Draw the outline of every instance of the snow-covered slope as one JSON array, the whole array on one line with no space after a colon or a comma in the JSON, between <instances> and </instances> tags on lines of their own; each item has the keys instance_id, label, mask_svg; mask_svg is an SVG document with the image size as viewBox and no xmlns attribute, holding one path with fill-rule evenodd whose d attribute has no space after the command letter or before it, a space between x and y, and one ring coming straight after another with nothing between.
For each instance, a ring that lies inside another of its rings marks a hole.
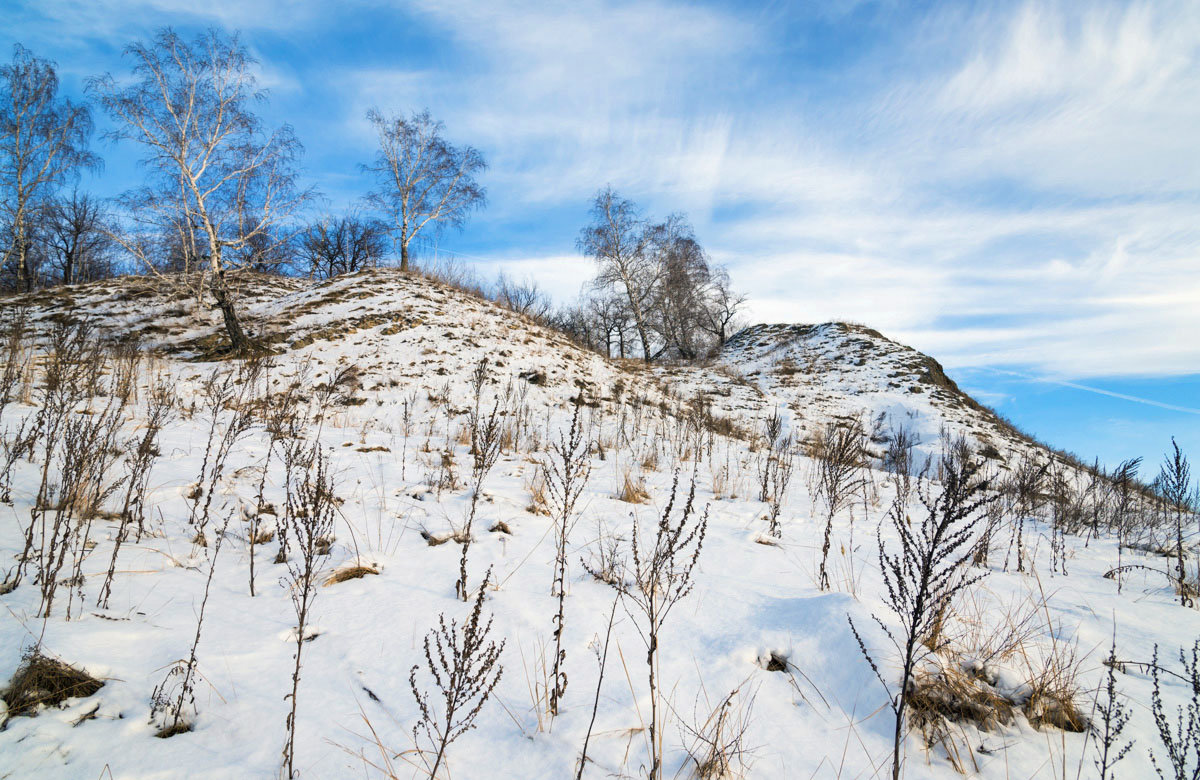
<instances>
[{"instance_id":1,"label":"snow-covered slope","mask_svg":"<svg viewBox=\"0 0 1200 780\"><path fill-rule=\"evenodd\" d=\"M351 364L377 398L389 396L385 389L440 391L449 383L452 390L462 391L480 360L487 361L491 383L520 377L538 399L564 402L582 392L589 397L606 397L620 381L620 391L646 381L573 344L561 334L491 303L418 276L401 275L386 269L370 269L319 283L271 276L246 275L239 279L242 310L248 332L277 356L279 363L310 361L316 381L326 373ZM220 313L184 294L163 292L162 286L140 276L60 289L8 302L9 307L27 303L36 330L43 337L57 321L87 319L105 340L133 342L154 353L194 363L217 355L224 338Z\"/></svg>"},{"instance_id":2,"label":"snow-covered slope","mask_svg":"<svg viewBox=\"0 0 1200 780\"><path fill-rule=\"evenodd\" d=\"M863 411L871 415L914 420L913 426L926 435L937 436L944 424L1007 437L1014 433L956 386L934 359L890 340L870 328L842 323L828 323L821 325L759 325L746 328L733 337L719 356L720 363L749 381L766 394L777 398L800 419L833 414L847 405L861 404Z\"/></svg>"},{"instance_id":3,"label":"snow-covered slope","mask_svg":"<svg viewBox=\"0 0 1200 780\"><path fill-rule=\"evenodd\" d=\"M473 584L492 571L486 602L505 672L475 725L449 748L447 777L488 780L573 777L586 735L590 735L584 778L645 777L650 694L638 611L591 574L611 547L627 551L637 522L643 544L670 500L672 481L695 482L697 516L707 507L708 524L691 594L671 612L662 633L657 674L664 702L666 777L692 777L714 712L744 726L744 778L877 777L887 775L893 724L883 692L849 628L852 617L886 680L896 681L895 651L870 615L898 628L884 605L875 534L896 491L893 476L874 468L860 498L834 518L830 591L817 587L824 518L812 486L815 463L799 456L781 508L782 536L769 539L756 483L764 452L754 433L776 408L802 436L846 417L911 426L932 455L942 431L963 432L1005 454L1035 447L955 388L933 360L857 325L757 326L739 334L711 366L647 367L602 359L528 319L431 281L378 269L315 285L293 280L242 280L248 326L277 353L243 398L254 411L215 489L206 547L190 520L204 496L196 491L213 428L220 434L236 406L205 407L205 381L237 367L232 361L204 362L220 336L218 315L140 280L119 280L0 303L5 314L26 303L43 339L55 322L86 317L106 339L137 341L147 350L118 436L124 447L105 484L120 479L131 443L145 431L149 387L166 381L179 403L160 436L146 499L147 533L121 547L107 608L97 607L118 534L122 485L89 517L80 578L66 583L50 617L39 616L40 589L30 576L0 599L0 681L10 679L34 645L106 682L95 694L8 720L0 736L0 777L78 778L277 777L289 709L296 620L285 563L275 563L287 481L262 411L290 392L311 408L301 435L328 453L337 499L333 537L321 568L297 700L296 766L304 778L385 776L364 762L392 767L396 777L420 777L412 730L420 714L409 685L410 669L427 664L421 642L441 614L462 624L471 609L454 595L462 548L452 537L470 514L471 438L466 428L481 371L480 409L500 408L507 439L482 488L467 567ZM985 729L963 722L928 751L917 733L907 741L905 777L1091 777L1092 740L1037 721L1031 685L1059 666L1073 673L1078 708L1088 712L1116 624L1119 658L1146 661L1160 642L1167 656L1200 633L1195 611L1180 607L1159 571L1163 558L1126 551L1122 562L1148 565L1118 581L1103 576L1119 559L1112 539L1067 536L1052 553L1048 527L1033 519L1025 528L1026 572L1006 564L1006 528L981 582L958 607L947 665L968 663L1014 711L1012 719ZM590 472L570 527L563 644L567 687L556 719L544 713L545 666L553 651L555 523L543 513L538 485L578 402ZM213 574L197 656L193 730L159 740L150 721L151 695L174 663L189 656L210 570ZM37 450L12 461L10 503L0 507L0 575L15 566L36 509L44 459ZM1127 733L1138 745L1121 766L1121 777L1149 776L1154 734L1148 673L1130 665L1118 680L1134 716ZM39 375L0 418L7 443L37 412ZM259 524L255 596L250 595L250 521ZM331 576L354 564L378 573L334 583ZM1163 681L1169 706L1187 699L1185 685ZM231 517L216 565L212 530ZM627 503L629 483L644 484L645 503ZM598 674L611 614L615 616L603 679ZM1014 632L1020 639L989 658L987 649ZM99 413L113 396L103 391L87 403Z\"/></svg>"},{"instance_id":4,"label":"snow-covered slope","mask_svg":"<svg viewBox=\"0 0 1200 780\"><path fill-rule=\"evenodd\" d=\"M1036 448L1029 439L959 389L934 359L866 327L843 323L827 323L818 325L757 325L744 328L730 340L711 365L674 367L658 371L666 385L687 398L701 393L722 413L733 418L760 419L777 411L785 417L798 438L810 437L829 425L855 421L879 437L902 427L918 439L918 452L935 458L945 436L966 435L980 450L993 454L1001 464L1016 454Z\"/></svg>"},{"instance_id":5,"label":"snow-covered slope","mask_svg":"<svg viewBox=\"0 0 1200 780\"><path fill-rule=\"evenodd\" d=\"M442 391L447 383L461 392L480 358L490 363L492 381L523 376L539 399L563 401L583 391L589 401L604 401L628 393L658 405L670 399L687 404L701 396L719 413L754 431L762 418L777 410L786 415L799 437L810 435L831 421L858 418L869 428L904 426L917 435L926 454L936 454L943 434L967 433L983 448L1027 450L1028 440L956 387L935 360L865 327L841 323L814 325L754 325L736 334L710 365L646 368L635 361L611 362L580 348L559 333L488 302L420 277L399 275L385 269L370 269L321 283L268 276L243 276L239 282L249 331L276 353L313 360L321 372L352 364L363 379L410 390ZM152 350L194 361L213 355L224 341L220 315L191 296L161 293L161 285L135 277L47 292L32 297L34 318L45 326L65 318L90 317L107 339L130 339Z\"/></svg>"}]
</instances>

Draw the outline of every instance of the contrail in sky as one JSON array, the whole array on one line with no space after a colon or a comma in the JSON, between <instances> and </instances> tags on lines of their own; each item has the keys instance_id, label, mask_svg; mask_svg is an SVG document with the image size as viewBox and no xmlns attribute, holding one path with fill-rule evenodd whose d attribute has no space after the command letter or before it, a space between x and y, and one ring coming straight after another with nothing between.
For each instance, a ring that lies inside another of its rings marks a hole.
<instances>
[{"instance_id":1,"label":"contrail in sky","mask_svg":"<svg viewBox=\"0 0 1200 780\"><path fill-rule=\"evenodd\" d=\"M1035 376L1009 370L990 368L993 372L1005 374L1033 381L1048 383L1079 390L1085 391L1177 412L1200 415L1200 409L1175 405L1140 397L1067 381Z\"/></svg>"}]
</instances>

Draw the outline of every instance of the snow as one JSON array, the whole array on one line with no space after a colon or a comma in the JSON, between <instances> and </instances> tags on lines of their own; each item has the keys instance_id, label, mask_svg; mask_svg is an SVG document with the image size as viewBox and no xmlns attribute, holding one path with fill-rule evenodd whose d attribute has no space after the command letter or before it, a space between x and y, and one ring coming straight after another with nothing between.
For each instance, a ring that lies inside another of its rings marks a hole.
<instances>
[{"instance_id":1,"label":"snow","mask_svg":"<svg viewBox=\"0 0 1200 780\"><path fill-rule=\"evenodd\" d=\"M886 679L897 679L896 654L871 616L897 627L883 604L875 535L893 494L890 475L873 472L878 495L835 519L832 593L816 587L823 519L808 486L813 464L801 457L783 508L783 537L763 545L765 504L752 499L755 454L747 441L718 437L704 456L683 445L674 411L703 391L719 413L752 432L777 407L800 435L840 417L910 421L932 455L944 430L985 436L1007 453L1032 446L944 388L917 382L920 355L868 332L844 326L755 331L734 341L714 366L645 369L604 360L509 312L421 279L375 270L318 285L282 284L250 297L247 312L281 352L267 381L278 391L299 380L307 397L342 366L357 368L361 403L331 406L309 431L331 455L340 500L333 552L321 561L322 580L347 563L371 564L379 573L319 588L298 697L297 764L303 777L363 776L365 757L379 762L370 729L386 744L401 777L413 776L411 667L424 664L421 642L440 614L463 621L470 610L453 593L461 547L452 541L432 547L420 533L446 534L460 527L471 503L468 488L439 492L428 483L438 452L449 440L462 479L471 457L457 434L471 405L470 374L482 358L488 361L487 401L511 388L510 405L527 421L528 435L518 449L505 451L484 484L468 565L473 583L494 571L484 608L495 616L493 637L506 640L503 678L473 729L448 749L455 778L572 777L588 724L613 590L583 571L603 532L628 542L633 522L652 525L668 500L674 471L697 480L698 501L711 509L694 592L669 616L661 643L661 676L670 711L666 727L667 777L688 775L690 733L731 690L748 717L749 778L874 777L887 774L893 724L885 693L859 650L847 618L854 620ZM210 420L200 407L175 418L163 432L148 501L154 534L123 546L108 610L94 606L112 549L113 523L97 518L85 567L84 607L65 620L65 596L50 619L37 618L38 588L27 581L0 599L0 680L9 679L32 643L107 682L96 695L9 721L0 735L0 777L79 778L278 777L295 640L295 614L270 542L257 552L257 597L249 596L246 522L236 513L217 563L200 643L194 731L158 740L149 719L151 691L190 649L212 550L193 546L186 495L200 470ZM1148 662L1157 642L1166 659L1196 638L1200 623L1153 572L1131 572L1121 589L1104 575L1118 560L1113 540L1067 537L1067 575L1050 571L1049 529L1031 521L1032 572L1004 571L998 554L966 613L983 635L1017 613L1033 615L1027 656L985 662L996 688L1020 700L1030 674L1056 648L1069 647L1078 660L1079 707L1088 712L1116 626L1118 657ZM542 730L529 692L552 634L554 542L550 518L527 511L534 472L547 455L528 446L560 435L575 397L583 398L589 438L602 442L571 533L564 642L569 683L560 715ZM643 776L647 764L644 725L649 709L644 646L631 613L619 606L584 777ZM970 774L988 778L1091 776L1091 745L1085 735L1034 727L1021 717L990 732L964 725L959 738ZM120 301L118 285L36 305L43 322L62 309L88 312L110 337L142 331L174 302ZM253 501L268 442L258 421L234 450L212 513L218 518ZM1119 768L1121 777L1151 776L1148 750L1156 745L1148 674L1130 666L1117 683L1131 704L1134 750ZM40 463L18 461L0 535L4 569L15 563L39 481ZM142 363L142 384L169 375L186 409L211 371L231 370L231 364L198 362L199 348L169 352ZM916 733L906 743L906 777L957 777L942 748L925 749ZM218 321L190 314L141 339L149 349L214 334ZM654 450L659 469L644 471L652 501L641 506L616 500L622 481ZM720 499L713 495L713 475L724 462L741 475ZM281 471L276 459L268 474L266 501L282 506ZM11 429L35 408L18 404L6 409L0 427ZM1163 570L1163 559L1126 550L1123 559ZM1171 707L1190 694L1168 677L1163 688ZM405 435L401 417L404 401L415 401L414 423ZM766 671L771 654L788 659L788 671ZM126 437L138 430L138 411L126 423ZM499 520L512 534L488 531Z\"/></svg>"}]
</instances>

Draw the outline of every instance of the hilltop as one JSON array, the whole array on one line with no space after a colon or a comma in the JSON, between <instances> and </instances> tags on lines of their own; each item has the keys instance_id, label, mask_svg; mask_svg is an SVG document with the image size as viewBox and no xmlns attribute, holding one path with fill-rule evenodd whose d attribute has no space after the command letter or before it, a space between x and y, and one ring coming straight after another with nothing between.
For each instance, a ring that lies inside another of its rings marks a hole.
<instances>
[{"instance_id":1,"label":"hilltop","mask_svg":"<svg viewBox=\"0 0 1200 780\"><path fill-rule=\"evenodd\" d=\"M249 331L274 354L313 359L319 371L352 364L361 378L415 385L428 392L449 386L461 392L480 357L496 368L493 377L522 377L544 397L562 402L582 389L592 401L611 401L630 388L656 405L671 397L688 402L701 398L715 412L750 428L778 408L786 412L799 437L811 435L831 421L862 418L878 428L906 427L923 441L925 454L936 455L942 435L964 433L975 437L980 448L1010 452L1031 447L1031 440L958 388L936 360L864 326L836 322L813 325L752 325L741 330L711 359L697 365L646 366L637 360L609 361L577 345L561 333L495 303L425 277L398 274L386 269L368 269L317 283L272 275L240 274L236 280ZM133 342L144 350L195 363L218 355L223 336L220 314L198 300L146 277L125 277L91 284L59 288L19 299L32 306L32 322L45 326L65 319L91 318L107 340Z\"/></svg>"}]
</instances>

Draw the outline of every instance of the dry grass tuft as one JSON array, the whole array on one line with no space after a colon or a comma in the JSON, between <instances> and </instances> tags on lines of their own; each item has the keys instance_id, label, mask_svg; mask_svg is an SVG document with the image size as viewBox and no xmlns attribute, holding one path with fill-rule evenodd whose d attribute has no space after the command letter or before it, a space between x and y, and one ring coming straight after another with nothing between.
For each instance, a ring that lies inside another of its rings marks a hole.
<instances>
[{"instance_id":1,"label":"dry grass tuft","mask_svg":"<svg viewBox=\"0 0 1200 780\"><path fill-rule=\"evenodd\" d=\"M530 496L530 503L525 509L533 515L550 516L550 511L548 505L547 487L545 474L542 468L535 468L527 485Z\"/></svg>"},{"instance_id":2,"label":"dry grass tuft","mask_svg":"<svg viewBox=\"0 0 1200 780\"><path fill-rule=\"evenodd\" d=\"M34 715L40 705L52 706L57 705L68 699L90 696L97 692L105 683L59 660L48 657L36 651L30 651L25 654L22 664L0 696L7 705L9 717L20 715Z\"/></svg>"},{"instance_id":3,"label":"dry grass tuft","mask_svg":"<svg viewBox=\"0 0 1200 780\"><path fill-rule=\"evenodd\" d=\"M420 529L420 536L425 540L429 547L434 547L439 546L455 539L455 535L451 533L434 534L425 529Z\"/></svg>"},{"instance_id":4,"label":"dry grass tuft","mask_svg":"<svg viewBox=\"0 0 1200 780\"><path fill-rule=\"evenodd\" d=\"M274 540L276 534L275 529L260 529L255 535L253 540L256 545L266 544Z\"/></svg>"},{"instance_id":5,"label":"dry grass tuft","mask_svg":"<svg viewBox=\"0 0 1200 780\"><path fill-rule=\"evenodd\" d=\"M155 736L162 739L166 739L179 734L191 732L193 729L193 725L188 719L181 719L165 726L155 732Z\"/></svg>"},{"instance_id":6,"label":"dry grass tuft","mask_svg":"<svg viewBox=\"0 0 1200 780\"><path fill-rule=\"evenodd\" d=\"M1200 605L1200 573L1197 581L1175 581L1175 591L1176 595L1183 597L1192 605Z\"/></svg>"},{"instance_id":7,"label":"dry grass tuft","mask_svg":"<svg viewBox=\"0 0 1200 780\"><path fill-rule=\"evenodd\" d=\"M1066 732L1083 733L1089 728L1089 721L1078 709L1074 696L1060 697L1053 695L1039 695L1031 699L1026 708L1031 724L1038 728L1049 726Z\"/></svg>"},{"instance_id":8,"label":"dry grass tuft","mask_svg":"<svg viewBox=\"0 0 1200 780\"><path fill-rule=\"evenodd\" d=\"M923 733L928 748L949 738L948 723L969 723L984 731L1012 723L1016 709L1013 702L996 690L982 675L965 671L952 665L947 665L936 671L918 675L913 682L913 689L909 695L911 722Z\"/></svg>"},{"instance_id":9,"label":"dry grass tuft","mask_svg":"<svg viewBox=\"0 0 1200 780\"><path fill-rule=\"evenodd\" d=\"M1077 679L1080 663L1074 644L1062 642L1052 635L1051 647L1037 659L1026 658L1026 666L1031 672L1029 682L1030 696L1023 706L1027 716L1034 727L1049 726L1073 733L1082 733L1088 728L1089 722L1086 716L1080 712L1076 704L1080 697L1080 687Z\"/></svg>"},{"instance_id":10,"label":"dry grass tuft","mask_svg":"<svg viewBox=\"0 0 1200 780\"><path fill-rule=\"evenodd\" d=\"M735 497L730 494L730 471L728 465L723 465L718 468L712 469L711 473L712 479L712 492L715 500L719 500L727 496L731 498Z\"/></svg>"},{"instance_id":11,"label":"dry grass tuft","mask_svg":"<svg viewBox=\"0 0 1200 780\"><path fill-rule=\"evenodd\" d=\"M651 499L643 475L634 475L630 470L625 470L622 480L623 484L618 496L618 500L629 503L641 504L646 503Z\"/></svg>"},{"instance_id":12,"label":"dry grass tuft","mask_svg":"<svg viewBox=\"0 0 1200 780\"><path fill-rule=\"evenodd\" d=\"M620 553L620 543L617 537L611 534L605 525L599 523L597 531L597 538L590 547L589 559L583 562L584 569L596 580L616 588L622 583L623 564Z\"/></svg>"},{"instance_id":13,"label":"dry grass tuft","mask_svg":"<svg viewBox=\"0 0 1200 780\"><path fill-rule=\"evenodd\" d=\"M748 776L753 749L746 744L746 736L750 727L754 702L754 693L744 694L739 686L720 701L714 709L707 701L704 710L712 710L702 719L697 716L695 724L684 726L685 731L690 734L693 743L688 752L693 766L690 776L695 780L740 780Z\"/></svg>"},{"instance_id":14,"label":"dry grass tuft","mask_svg":"<svg viewBox=\"0 0 1200 780\"><path fill-rule=\"evenodd\" d=\"M952 761L960 761L965 753L958 748L965 738L954 728L969 724L982 731L1010 724L1020 712L1036 730L1048 727L1079 734L1090 728L1088 718L1079 710L1080 690L1077 679L1080 662L1074 644L1060 639L1058 630L1051 624L1044 596L998 605L976 592L958 605L941 627L945 641L930 657L931 664L915 678L910 698L912 724L922 732L928 748L940 743ZM1009 691L999 684L994 663L1004 662L1024 684ZM1002 613L1001 620L984 621L988 611Z\"/></svg>"},{"instance_id":15,"label":"dry grass tuft","mask_svg":"<svg viewBox=\"0 0 1200 780\"><path fill-rule=\"evenodd\" d=\"M337 570L329 577L325 580L324 585L327 587L332 585L350 580L363 578L368 575L379 575L379 570L372 566L362 565L347 565Z\"/></svg>"}]
</instances>

